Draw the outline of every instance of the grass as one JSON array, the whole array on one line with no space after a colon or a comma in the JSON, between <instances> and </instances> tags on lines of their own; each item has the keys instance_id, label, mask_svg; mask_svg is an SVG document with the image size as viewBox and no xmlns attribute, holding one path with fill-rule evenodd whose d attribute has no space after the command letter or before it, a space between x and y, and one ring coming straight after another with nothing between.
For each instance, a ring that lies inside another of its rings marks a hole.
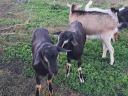
<instances>
[{"instance_id":1,"label":"grass","mask_svg":"<svg viewBox=\"0 0 128 96\"><path fill-rule=\"evenodd\" d=\"M128 96L128 44L128 34L126 29L124 32L121 32L120 40L114 43L113 44L115 51L115 63L112 67L109 63L109 53L107 58L106 59L102 59L101 57L102 53L102 47L100 42L95 40L91 41L91 40L87 41L84 48L84 52L82 58L82 66L85 78L85 82L84 84L80 84L78 80L78 76L76 63L75 61L72 61L72 70L69 78L65 78L65 71L66 55L65 53L61 53L58 59L59 65L59 70L58 74L54 79L54 83L62 87L67 87L76 91L82 93L86 96ZM63 5L59 4L58 3L55 7L53 3L54 2L50 2L51 0L46 1L38 0L32 0L31 2L27 4L21 5L19 6L21 7L28 10L29 14L28 15L31 19L29 24L26 25L26 29L30 31L29 37L31 37L31 30L36 29L34 28L41 27L52 28L60 26L64 26L64 27L68 25L68 8ZM25 40L25 37L23 40L19 41L17 37L9 35L7 38L3 37L0 38L2 40L7 40L13 42L18 41L15 45L11 46L5 46L5 53L3 57L2 58L2 63L8 63L12 60L20 59L23 63L24 67L24 76L27 76L32 77L34 74L34 72L31 65L32 64L31 45L30 39ZM14 24L20 23L20 20L0 19L1 22L3 22L3 25ZM55 37L51 36L53 39L53 41L57 41ZM109 5L104 5L101 7L107 6Z\"/></svg>"}]
</instances>

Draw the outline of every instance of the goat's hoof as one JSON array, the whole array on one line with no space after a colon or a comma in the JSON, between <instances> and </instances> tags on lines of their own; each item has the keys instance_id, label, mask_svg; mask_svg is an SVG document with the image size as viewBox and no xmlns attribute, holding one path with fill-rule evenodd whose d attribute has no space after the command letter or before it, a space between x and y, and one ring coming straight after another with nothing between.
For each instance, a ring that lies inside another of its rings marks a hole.
<instances>
[{"instance_id":1,"label":"goat's hoof","mask_svg":"<svg viewBox=\"0 0 128 96\"><path fill-rule=\"evenodd\" d=\"M84 83L84 80L80 80L80 83Z\"/></svg>"},{"instance_id":2,"label":"goat's hoof","mask_svg":"<svg viewBox=\"0 0 128 96\"><path fill-rule=\"evenodd\" d=\"M84 83L84 79L83 78L79 78L80 82L80 83Z\"/></svg>"},{"instance_id":3,"label":"goat's hoof","mask_svg":"<svg viewBox=\"0 0 128 96\"><path fill-rule=\"evenodd\" d=\"M110 65L113 65L115 63L110 63Z\"/></svg>"},{"instance_id":4,"label":"goat's hoof","mask_svg":"<svg viewBox=\"0 0 128 96\"><path fill-rule=\"evenodd\" d=\"M113 65L115 62L113 59L110 63L110 65Z\"/></svg>"},{"instance_id":5,"label":"goat's hoof","mask_svg":"<svg viewBox=\"0 0 128 96\"><path fill-rule=\"evenodd\" d=\"M69 73L65 75L67 76L65 77L69 77L70 73Z\"/></svg>"}]
</instances>

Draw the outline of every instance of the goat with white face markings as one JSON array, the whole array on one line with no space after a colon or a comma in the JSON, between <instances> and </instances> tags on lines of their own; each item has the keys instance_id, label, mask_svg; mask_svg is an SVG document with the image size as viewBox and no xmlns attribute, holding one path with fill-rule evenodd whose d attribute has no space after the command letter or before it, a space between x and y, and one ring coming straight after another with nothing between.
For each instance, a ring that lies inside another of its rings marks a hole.
<instances>
[{"instance_id":1,"label":"goat with white face markings","mask_svg":"<svg viewBox=\"0 0 128 96\"><path fill-rule=\"evenodd\" d=\"M110 55L110 64L113 65L114 61L114 49L112 45L111 44L111 39L113 39L115 34L118 32L118 20L117 15L113 13L113 16L109 15L111 14L105 13L94 11L85 11L79 10L80 6L80 5L73 4L71 5L68 4L68 7L70 7L69 20L70 24L71 23L77 20L82 23L84 29L85 29L84 33L85 32L87 36L87 38L89 38L93 37L94 39L97 38L101 40L102 42L103 47L103 51L102 58L105 58L106 56L107 51L109 51Z\"/></svg>"},{"instance_id":2,"label":"goat with white face markings","mask_svg":"<svg viewBox=\"0 0 128 96\"><path fill-rule=\"evenodd\" d=\"M56 75L58 71L57 57L60 51L61 52L66 52L66 50L60 47L53 45L51 40L48 34L48 30L41 28L39 28L35 30L32 37L32 47L33 63L33 67L35 71L36 75L36 84L37 82L36 91L36 96L40 96L41 84L41 80L40 76L44 76L42 77L48 76L48 80L47 81L49 88L50 96L53 92L52 83L52 79L53 75Z\"/></svg>"},{"instance_id":3,"label":"goat with white face markings","mask_svg":"<svg viewBox=\"0 0 128 96\"><path fill-rule=\"evenodd\" d=\"M81 23L77 21L73 21L75 22L72 22L67 30L68 31L61 32L59 35L57 46L62 47L68 50L69 50L71 51L67 52L67 59L68 63L66 65L66 73L67 77L69 76L71 64L71 59L76 60L77 62L78 70L77 70L79 74L78 77L79 75L79 79L82 84L84 81L82 70L81 65L81 57L83 52L84 46L86 39L86 35L85 35L83 27Z\"/></svg>"}]
</instances>

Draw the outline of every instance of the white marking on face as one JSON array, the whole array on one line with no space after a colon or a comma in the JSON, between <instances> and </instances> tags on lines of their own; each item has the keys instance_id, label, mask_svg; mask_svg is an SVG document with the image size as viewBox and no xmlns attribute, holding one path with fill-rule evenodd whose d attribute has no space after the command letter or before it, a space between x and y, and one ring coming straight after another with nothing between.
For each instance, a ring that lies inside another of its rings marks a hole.
<instances>
[{"instance_id":1,"label":"white marking on face","mask_svg":"<svg viewBox=\"0 0 128 96\"><path fill-rule=\"evenodd\" d=\"M62 47L67 43L68 43L69 40L65 40L62 45Z\"/></svg>"},{"instance_id":2,"label":"white marking on face","mask_svg":"<svg viewBox=\"0 0 128 96\"><path fill-rule=\"evenodd\" d=\"M50 66L50 64L46 56L44 56L44 58L48 65L49 68Z\"/></svg>"}]
</instances>

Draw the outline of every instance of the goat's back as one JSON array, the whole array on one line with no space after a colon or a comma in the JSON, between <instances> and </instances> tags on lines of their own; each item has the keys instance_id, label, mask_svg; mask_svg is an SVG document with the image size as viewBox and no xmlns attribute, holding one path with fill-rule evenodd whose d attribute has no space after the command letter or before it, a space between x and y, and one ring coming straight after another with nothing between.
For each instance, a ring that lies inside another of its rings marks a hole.
<instances>
[{"instance_id":1,"label":"goat's back","mask_svg":"<svg viewBox=\"0 0 128 96\"><path fill-rule=\"evenodd\" d=\"M100 34L106 32L108 32L112 30L116 30L114 29L117 28L118 24L118 20L115 20L115 18L106 13L97 12L93 12L79 11L74 11L73 13L69 15L69 21L70 23L77 20L82 23L82 24L84 28L85 30L86 28L86 34L89 35ZM117 17L116 15L115 17Z\"/></svg>"}]
</instances>

